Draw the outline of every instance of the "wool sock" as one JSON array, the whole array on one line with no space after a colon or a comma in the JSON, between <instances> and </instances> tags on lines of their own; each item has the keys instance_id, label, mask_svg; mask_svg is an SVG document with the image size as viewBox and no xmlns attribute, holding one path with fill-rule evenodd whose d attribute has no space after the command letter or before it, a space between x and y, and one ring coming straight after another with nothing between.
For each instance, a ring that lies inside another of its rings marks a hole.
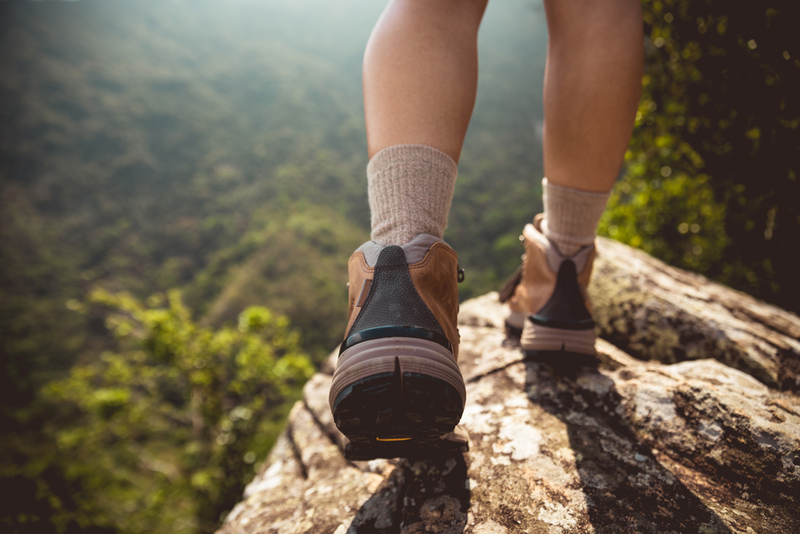
<instances>
[{"instance_id":1,"label":"wool sock","mask_svg":"<svg viewBox=\"0 0 800 534\"><path fill-rule=\"evenodd\" d=\"M447 154L430 146L420 145L396 145L384 149L373 156L367 167L369 204L371 213L371 239L385 245L404 245L420 234L429 234L442 239L446 226L457 174L457 165Z\"/></svg>"},{"instance_id":2,"label":"wool sock","mask_svg":"<svg viewBox=\"0 0 800 534\"><path fill-rule=\"evenodd\" d=\"M542 182L543 188L544 219L542 223L542 233L554 244L562 255L569 257L578 252L581 248L594 242L599 220L605 209L610 193L589 192L553 184L544 178Z\"/></svg>"}]
</instances>

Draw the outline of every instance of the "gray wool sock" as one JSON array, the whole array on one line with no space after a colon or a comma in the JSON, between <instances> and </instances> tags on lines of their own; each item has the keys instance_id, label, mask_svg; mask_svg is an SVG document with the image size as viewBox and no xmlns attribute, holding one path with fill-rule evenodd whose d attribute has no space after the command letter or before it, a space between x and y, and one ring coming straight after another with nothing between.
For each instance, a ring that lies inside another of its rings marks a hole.
<instances>
[{"instance_id":1,"label":"gray wool sock","mask_svg":"<svg viewBox=\"0 0 800 534\"><path fill-rule=\"evenodd\" d=\"M457 174L457 165L447 154L435 148L423 145L396 145L384 149L373 156L367 167L369 204L371 213L372 240L387 245L404 245L420 234L429 234L442 239L446 225Z\"/></svg>"},{"instance_id":2,"label":"gray wool sock","mask_svg":"<svg viewBox=\"0 0 800 534\"><path fill-rule=\"evenodd\" d=\"M553 184L551 184L545 177L542 182L543 188L544 219L542 223L542 232L557 248L562 255L569 257L578 252L581 248L594 242L599 220L605 209L610 193L601 193L589 192Z\"/></svg>"}]
</instances>

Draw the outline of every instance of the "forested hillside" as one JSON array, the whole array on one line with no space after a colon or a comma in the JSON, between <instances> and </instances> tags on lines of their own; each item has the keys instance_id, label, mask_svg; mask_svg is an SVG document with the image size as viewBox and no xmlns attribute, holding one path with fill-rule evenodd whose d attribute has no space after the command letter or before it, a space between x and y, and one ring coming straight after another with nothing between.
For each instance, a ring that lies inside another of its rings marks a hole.
<instances>
[{"instance_id":1,"label":"forested hillside","mask_svg":"<svg viewBox=\"0 0 800 534\"><path fill-rule=\"evenodd\" d=\"M327 2L3 2L0 6L0 194L3 240L0 255L0 336L2 340L2 484L17 497L4 504L0 523L25 531L74 531L102 527L111 531L209 531L235 501L272 442L307 370L302 361L318 362L338 342L346 321L346 258L369 234L365 182L366 155L360 81L361 53L383 3L354 0ZM447 237L460 252L468 275L462 298L493 288L518 262L516 238L521 224L539 210L541 82L545 36L541 6L511 1L490 9L482 35L483 79ZM258 388L240 367L242 357L261 370ZM250 360L253 347L273 356Z\"/></svg>"},{"instance_id":2,"label":"forested hillside","mask_svg":"<svg viewBox=\"0 0 800 534\"><path fill-rule=\"evenodd\" d=\"M83 1L71 2L0 2L0 488L12 498L0 503L0 528L18 532L205 532L213 530L268 451L304 378L339 340L346 322L346 258L369 234L365 171L367 161L361 97L361 58L368 35L385 3L366 0ZM601 230L680 266L693 268L790 309L800 310L790 254L797 246L799 50L791 35L788 0L742 10L710 1L644 2L648 57L642 103L625 171ZM477 103L459 167L459 178L445 238L454 246L468 275L459 293L462 300L497 288L519 263L519 229L541 209L541 92L547 34L540 1L492 0L485 17L479 45L481 75Z\"/></svg>"}]
</instances>

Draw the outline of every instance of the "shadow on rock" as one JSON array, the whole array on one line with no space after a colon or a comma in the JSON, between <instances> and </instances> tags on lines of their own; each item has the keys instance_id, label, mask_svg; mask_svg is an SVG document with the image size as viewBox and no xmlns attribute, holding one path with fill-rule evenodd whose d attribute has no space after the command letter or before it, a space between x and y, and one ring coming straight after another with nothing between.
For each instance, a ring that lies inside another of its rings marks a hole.
<instances>
[{"instance_id":1,"label":"shadow on rock","mask_svg":"<svg viewBox=\"0 0 800 534\"><path fill-rule=\"evenodd\" d=\"M648 448L638 440L621 415L621 401L613 380L588 367L569 372L559 366L528 361L526 365L526 389L530 400L561 420L567 427L569 442L575 454L577 467L587 502L590 520L596 533L639 532L688 532L731 533L723 521L656 459Z\"/></svg>"},{"instance_id":2,"label":"shadow on rock","mask_svg":"<svg viewBox=\"0 0 800 534\"><path fill-rule=\"evenodd\" d=\"M467 515L470 505L470 492L467 474L467 467L463 453L422 460L400 459L389 476L360 508L347 530L348 534L360 533L421 532L433 532L451 534L463 533L467 524ZM369 469L369 463L364 463L365 467Z\"/></svg>"}]
</instances>

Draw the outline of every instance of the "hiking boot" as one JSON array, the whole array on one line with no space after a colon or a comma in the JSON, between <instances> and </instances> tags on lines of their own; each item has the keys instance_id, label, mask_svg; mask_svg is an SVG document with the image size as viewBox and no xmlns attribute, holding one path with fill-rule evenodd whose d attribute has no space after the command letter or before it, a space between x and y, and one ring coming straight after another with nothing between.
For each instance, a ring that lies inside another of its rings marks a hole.
<instances>
[{"instance_id":1,"label":"hiking boot","mask_svg":"<svg viewBox=\"0 0 800 534\"><path fill-rule=\"evenodd\" d=\"M458 267L457 254L443 240L423 233L404 246L383 246L371 240L358 248L349 261L349 320L332 381L329 400L336 426L350 441L344 452L349 459L407 456L429 449L455 448L463 451L464 439L446 439L453 432L463 412L466 396L465 385L457 363L459 338L457 327L457 283L463 274Z\"/></svg>"},{"instance_id":2,"label":"hiking boot","mask_svg":"<svg viewBox=\"0 0 800 534\"><path fill-rule=\"evenodd\" d=\"M591 301L586 291L590 278L594 259L596 254L594 244L584 247L571 257L565 257L541 232L542 214L536 216L533 223L525 226L521 239L524 243L525 253L521 267L505 284L500 293L501 302L507 303L511 312L506 320L506 332L509 337L519 339L520 346L527 356L537 359L548 359L563 353L593 357L595 353L595 335ZM583 358L588 362L592 359Z\"/></svg>"}]
</instances>

